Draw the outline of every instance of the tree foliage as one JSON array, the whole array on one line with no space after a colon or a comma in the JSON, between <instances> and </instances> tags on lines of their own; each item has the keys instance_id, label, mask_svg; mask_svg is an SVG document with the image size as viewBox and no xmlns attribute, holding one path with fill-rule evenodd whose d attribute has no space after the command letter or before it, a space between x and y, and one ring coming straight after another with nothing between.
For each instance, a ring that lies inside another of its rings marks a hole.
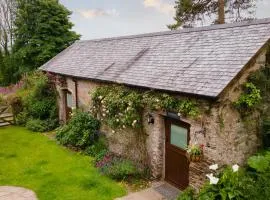
<instances>
[{"instance_id":1,"label":"tree foliage","mask_svg":"<svg viewBox=\"0 0 270 200\"><path fill-rule=\"evenodd\" d=\"M6 55L10 53L10 50L12 46L13 42L14 31L13 33L15 15L16 7L16 0L1 0L0 3L0 50L1 48L3 52L2 53Z\"/></svg>"},{"instance_id":2,"label":"tree foliage","mask_svg":"<svg viewBox=\"0 0 270 200\"><path fill-rule=\"evenodd\" d=\"M177 0L175 5L176 13L174 18L176 22L175 24L168 25L168 28L172 30L176 29L180 27L191 27L196 26L200 23L210 22L214 23L218 23L217 18L219 5L218 0ZM226 22L242 21L248 19L253 18L253 16L256 0L225 0L224 5L225 3L225 14Z\"/></svg>"},{"instance_id":3,"label":"tree foliage","mask_svg":"<svg viewBox=\"0 0 270 200\"><path fill-rule=\"evenodd\" d=\"M20 71L25 72L30 71L39 67L74 42L74 41L79 39L79 35L72 31L73 24L69 21L70 11L60 4L58 0L18 0L17 14L15 22L15 35L14 52L18 62L20 63Z\"/></svg>"},{"instance_id":4,"label":"tree foliage","mask_svg":"<svg viewBox=\"0 0 270 200\"><path fill-rule=\"evenodd\" d=\"M77 40L81 37L71 30L73 26L69 19L71 12L61 5L58 0L1 0L0 3L0 85L5 86L17 82L23 73L36 69Z\"/></svg>"}]
</instances>

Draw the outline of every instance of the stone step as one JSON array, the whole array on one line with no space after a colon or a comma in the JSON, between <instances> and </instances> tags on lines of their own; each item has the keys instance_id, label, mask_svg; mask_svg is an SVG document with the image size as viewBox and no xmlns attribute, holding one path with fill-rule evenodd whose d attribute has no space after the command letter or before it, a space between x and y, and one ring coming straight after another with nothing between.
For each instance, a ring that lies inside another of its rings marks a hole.
<instances>
[{"instance_id":1,"label":"stone step","mask_svg":"<svg viewBox=\"0 0 270 200\"><path fill-rule=\"evenodd\" d=\"M2 122L4 123L0 123L0 127L2 127L12 125L8 122Z\"/></svg>"}]
</instances>

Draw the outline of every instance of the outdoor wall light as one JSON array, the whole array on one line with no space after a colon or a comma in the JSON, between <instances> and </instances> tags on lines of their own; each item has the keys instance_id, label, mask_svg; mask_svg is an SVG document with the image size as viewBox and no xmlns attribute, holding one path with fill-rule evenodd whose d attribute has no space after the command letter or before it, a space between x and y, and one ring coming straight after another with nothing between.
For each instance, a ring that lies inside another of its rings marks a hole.
<instances>
[{"instance_id":1,"label":"outdoor wall light","mask_svg":"<svg viewBox=\"0 0 270 200\"><path fill-rule=\"evenodd\" d=\"M153 115L149 113L148 115L147 122L148 120L148 124L154 124L154 119Z\"/></svg>"},{"instance_id":2,"label":"outdoor wall light","mask_svg":"<svg viewBox=\"0 0 270 200\"><path fill-rule=\"evenodd\" d=\"M179 120L181 118L181 114L179 113L171 112L167 112L167 117Z\"/></svg>"}]
</instances>

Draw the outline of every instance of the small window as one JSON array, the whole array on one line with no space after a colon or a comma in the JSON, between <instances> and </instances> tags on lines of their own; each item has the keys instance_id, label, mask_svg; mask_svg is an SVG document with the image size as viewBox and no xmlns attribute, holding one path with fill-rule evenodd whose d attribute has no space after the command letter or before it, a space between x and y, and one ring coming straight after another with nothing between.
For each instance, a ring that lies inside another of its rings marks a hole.
<instances>
[{"instance_id":1,"label":"small window","mask_svg":"<svg viewBox=\"0 0 270 200\"><path fill-rule=\"evenodd\" d=\"M186 150L188 141L188 130L185 128L172 124L171 127L171 132L170 143L175 146L182 149Z\"/></svg>"},{"instance_id":2,"label":"small window","mask_svg":"<svg viewBox=\"0 0 270 200\"><path fill-rule=\"evenodd\" d=\"M72 102L72 93L68 92L66 94L67 103L67 107L72 108L73 103Z\"/></svg>"}]
</instances>

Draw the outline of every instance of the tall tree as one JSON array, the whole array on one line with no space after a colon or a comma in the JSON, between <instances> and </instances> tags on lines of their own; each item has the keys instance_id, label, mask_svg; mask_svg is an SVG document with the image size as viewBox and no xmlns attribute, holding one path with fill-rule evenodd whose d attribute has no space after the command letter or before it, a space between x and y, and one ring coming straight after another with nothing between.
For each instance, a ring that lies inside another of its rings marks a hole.
<instances>
[{"instance_id":1,"label":"tall tree","mask_svg":"<svg viewBox=\"0 0 270 200\"><path fill-rule=\"evenodd\" d=\"M16 66L17 65L13 65L12 56L12 52L11 52L13 44L14 38L14 23L16 12L16 0L0 0L0 84L1 86L5 86L11 83L17 82L18 78L18 70Z\"/></svg>"},{"instance_id":2,"label":"tall tree","mask_svg":"<svg viewBox=\"0 0 270 200\"><path fill-rule=\"evenodd\" d=\"M176 29L180 27L191 27L196 26L201 23L220 23L240 21L249 19L253 17L255 5L257 0L177 0L175 5L176 13L174 18L176 22L175 24L168 25L168 28L172 30Z\"/></svg>"},{"instance_id":3,"label":"tall tree","mask_svg":"<svg viewBox=\"0 0 270 200\"><path fill-rule=\"evenodd\" d=\"M81 37L72 30L73 24L69 20L71 12L61 5L58 0L17 0L17 13L15 21L15 38L13 50L17 61L20 65L20 71L21 73L30 71L36 69Z\"/></svg>"},{"instance_id":4,"label":"tall tree","mask_svg":"<svg viewBox=\"0 0 270 200\"><path fill-rule=\"evenodd\" d=\"M12 47L13 43L14 30L13 29L15 16L16 6L16 1L14 0L0 0L0 47L5 55L9 54L11 52L9 52Z\"/></svg>"}]
</instances>

